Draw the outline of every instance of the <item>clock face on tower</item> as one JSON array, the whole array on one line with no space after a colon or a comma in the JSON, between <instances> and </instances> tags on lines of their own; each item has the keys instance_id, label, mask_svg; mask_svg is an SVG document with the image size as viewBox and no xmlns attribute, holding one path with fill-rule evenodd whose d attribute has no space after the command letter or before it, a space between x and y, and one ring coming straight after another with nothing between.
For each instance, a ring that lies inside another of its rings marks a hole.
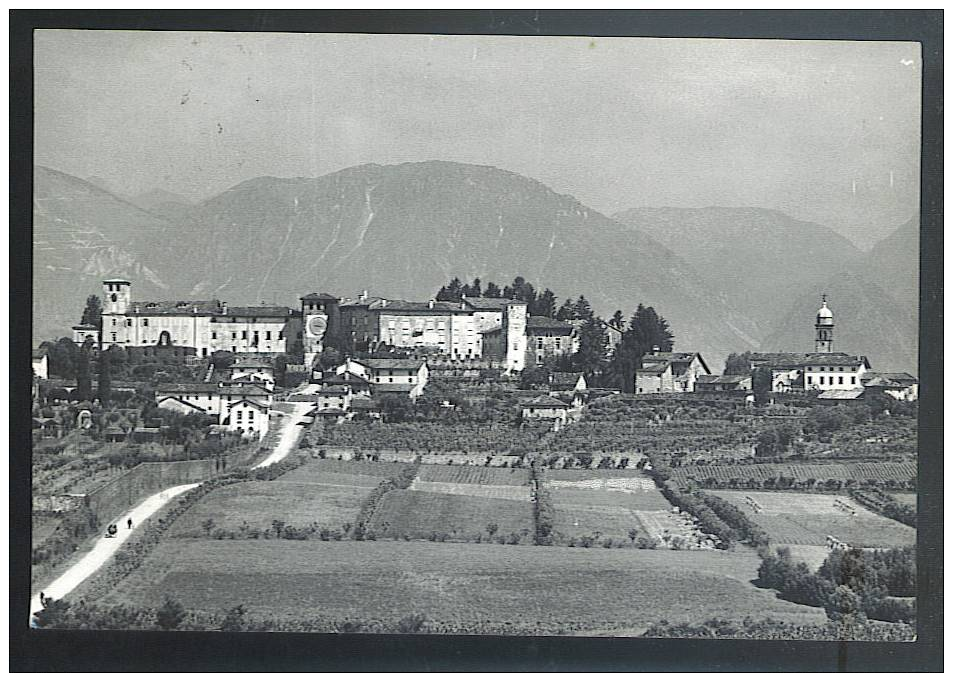
<instances>
[{"instance_id":1,"label":"clock face on tower","mask_svg":"<svg viewBox=\"0 0 953 673\"><path fill-rule=\"evenodd\" d=\"M326 331L327 323L327 317L323 315L313 315L308 318L307 327L308 336L313 338L320 339Z\"/></svg>"}]
</instances>

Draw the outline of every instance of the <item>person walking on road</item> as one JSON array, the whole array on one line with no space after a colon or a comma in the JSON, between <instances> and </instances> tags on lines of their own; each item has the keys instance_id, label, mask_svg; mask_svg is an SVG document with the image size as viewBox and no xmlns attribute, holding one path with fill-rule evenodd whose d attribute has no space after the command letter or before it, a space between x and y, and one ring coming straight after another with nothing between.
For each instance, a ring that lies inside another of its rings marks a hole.
<instances>
[{"instance_id":1,"label":"person walking on road","mask_svg":"<svg viewBox=\"0 0 953 673\"><path fill-rule=\"evenodd\" d=\"M128 529L131 529L133 525L132 519L130 517L127 522L127 525Z\"/></svg>"}]
</instances>

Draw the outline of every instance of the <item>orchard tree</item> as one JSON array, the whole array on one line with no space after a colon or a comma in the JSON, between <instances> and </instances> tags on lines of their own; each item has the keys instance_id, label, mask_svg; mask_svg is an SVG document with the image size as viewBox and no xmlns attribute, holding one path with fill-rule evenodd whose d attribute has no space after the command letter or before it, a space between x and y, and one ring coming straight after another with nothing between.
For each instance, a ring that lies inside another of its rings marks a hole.
<instances>
[{"instance_id":1,"label":"orchard tree","mask_svg":"<svg viewBox=\"0 0 953 673\"><path fill-rule=\"evenodd\" d=\"M726 359L723 372L726 375L747 375L751 373L750 360L751 354L750 350L743 353L731 353Z\"/></svg>"},{"instance_id":2,"label":"orchard tree","mask_svg":"<svg viewBox=\"0 0 953 673\"><path fill-rule=\"evenodd\" d=\"M97 326L97 328L101 327L101 321L102 307L100 297L95 294L91 294L87 298L85 307L82 315L80 324Z\"/></svg>"},{"instance_id":3,"label":"orchard tree","mask_svg":"<svg viewBox=\"0 0 953 673\"><path fill-rule=\"evenodd\" d=\"M500 298L502 295L501 289L493 282L489 282L486 288L483 293L483 297L494 298Z\"/></svg>"},{"instance_id":4,"label":"orchard tree","mask_svg":"<svg viewBox=\"0 0 953 673\"><path fill-rule=\"evenodd\" d=\"M556 297L550 288L546 288L543 293L539 294L534 302L529 307L527 312L531 315L554 318L556 314Z\"/></svg>"},{"instance_id":5,"label":"orchard tree","mask_svg":"<svg viewBox=\"0 0 953 673\"><path fill-rule=\"evenodd\" d=\"M97 392L100 402L103 407L107 406L112 396L111 385L112 380L111 375L113 351L111 349L100 352L99 363L98 387Z\"/></svg>"},{"instance_id":6,"label":"orchard tree","mask_svg":"<svg viewBox=\"0 0 953 673\"><path fill-rule=\"evenodd\" d=\"M93 395L90 367L90 355L92 347L89 343L85 343L79 351L76 368L76 379L77 383L76 394L77 399L82 400L91 400Z\"/></svg>"},{"instance_id":7,"label":"orchard tree","mask_svg":"<svg viewBox=\"0 0 953 673\"><path fill-rule=\"evenodd\" d=\"M579 347L577 352L573 354L572 359L575 368L589 375L601 372L605 364L606 338L606 328L601 319L594 315L590 315L579 331Z\"/></svg>"},{"instance_id":8,"label":"orchard tree","mask_svg":"<svg viewBox=\"0 0 953 673\"><path fill-rule=\"evenodd\" d=\"M568 321L574 319L574 309L572 301L567 298L556 313L555 318L561 321Z\"/></svg>"}]
</instances>

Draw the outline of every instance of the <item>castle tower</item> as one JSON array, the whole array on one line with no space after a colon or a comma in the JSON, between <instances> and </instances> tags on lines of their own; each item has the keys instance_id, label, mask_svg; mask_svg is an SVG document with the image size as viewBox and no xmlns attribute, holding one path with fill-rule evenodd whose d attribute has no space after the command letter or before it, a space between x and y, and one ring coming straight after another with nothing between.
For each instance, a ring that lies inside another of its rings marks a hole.
<instances>
[{"instance_id":1,"label":"castle tower","mask_svg":"<svg viewBox=\"0 0 953 673\"><path fill-rule=\"evenodd\" d=\"M131 302L131 284L129 280L117 279L103 280L103 291L102 314L123 315L129 310Z\"/></svg>"},{"instance_id":2,"label":"castle tower","mask_svg":"<svg viewBox=\"0 0 953 673\"><path fill-rule=\"evenodd\" d=\"M826 294L822 296L822 305L817 313L815 327L815 353L833 353L833 345L834 320L832 311L827 307Z\"/></svg>"},{"instance_id":3,"label":"castle tower","mask_svg":"<svg viewBox=\"0 0 953 673\"><path fill-rule=\"evenodd\" d=\"M311 293L300 298L302 305L302 321L304 364L310 368L316 359L323 350L325 338L329 333L334 333L337 327L338 317L338 298L325 294Z\"/></svg>"}]
</instances>

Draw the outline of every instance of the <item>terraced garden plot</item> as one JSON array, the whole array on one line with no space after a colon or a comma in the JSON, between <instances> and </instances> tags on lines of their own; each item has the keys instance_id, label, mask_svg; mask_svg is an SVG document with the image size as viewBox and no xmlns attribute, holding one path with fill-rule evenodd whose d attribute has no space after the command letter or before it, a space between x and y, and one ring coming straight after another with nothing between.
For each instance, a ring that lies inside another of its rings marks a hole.
<instances>
[{"instance_id":1,"label":"terraced garden plot","mask_svg":"<svg viewBox=\"0 0 953 673\"><path fill-rule=\"evenodd\" d=\"M355 521L362 503L374 486L274 482L244 482L223 487L212 492L189 509L170 529L170 535L178 537L206 537L202 523L211 518L216 527L235 532L246 522L251 529L270 529L273 520L280 520L293 527L303 527L315 522L321 526L336 528Z\"/></svg>"},{"instance_id":2,"label":"terraced garden plot","mask_svg":"<svg viewBox=\"0 0 953 673\"><path fill-rule=\"evenodd\" d=\"M658 490L648 490L632 492L568 488L552 488L554 482L547 482L545 487L555 502L570 506L584 507L589 506L607 506L624 507L631 510L666 511L671 510L672 506Z\"/></svg>"},{"instance_id":3,"label":"terraced garden plot","mask_svg":"<svg viewBox=\"0 0 953 673\"><path fill-rule=\"evenodd\" d=\"M302 466L281 476L276 482L280 483L321 484L364 486L374 487L387 478L395 477L407 465L366 461L341 461L330 459L318 459L309 461Z\"/></svg>"},{"instance_id":4,"label":"terraced garden plot","mask_svg":"<svg viewBox=\"0 0 953 673\"><path fill-rule=\"evenodd\" d=\"M370 522L370 529L380 538L388 538L408 536L413 539L428 539L432 533L443 534L454 540L472 540L478 536L487 537L487 524L495 523L498 527L496 535L508 536L512 533L520 535L521 543L531 544L533 525L532 505L528 500L523 502L505 499L427 492L407 489L390 491L383 498Z\"/></svg>"},{"instance_id":5,"label":"terraced garden plot","mask_svg":"<svg viewBox=\"0 0 953 673\"><path fill-rule=\"evenodd\" d=\"M673 470L673 479L680 487L692 482L703 484L710 479L714 487L738 486L742 488L752 482L763 484L766 480L784 477L793 479L799 483L811 482L817 489L830 479L845 484L849 479L861 484L868 480L903 483L917 477L917 463L912 461L901 462L854 462L805 464L801 463L756 464L746 465L715 465L679 467Z\"/></svg>"},{"instance_id":6,"label":"terraced garden plot","mask_svg":"<svg viewBox=\"0 0 953 673\"><path fill-rule=\"evenodd\" d=\"M531 498L529 486L497 485L485 485L469 483L455 483L439 481L426 481L416 480L410 485L409 490L425 492L508 500L523 501L529 502Z\"/></svg>"},{"instance_id":7,"label":"terraced garden plot","mask_svg":"<svg viewBox=\"0 0 953 673\"><path fill-rule=\"evenodd\" d=\"M846 543L861 547L883 547L916 544L916 532L913 528L874 513L847 497L815 494L724 490L707 491L734 504L765 530L772 543L787 545L825 545L827 536L831 535ZM851 508L852 514L845 510L838 502Z\"/></svg>"},{"instance_id":8,"label":"terraced garden plot","mask_svg":"<svg viewBox=\"0 0 953 673\"><path fill-rule=\"evenodd\" d=\"M619 549L447 544L420 542L322 542L318 541L173 539L162 542L141 567L95 602L105 604L133 603L150 608L160 605L167 594L189 609L222 613L240 603L253 615L306 619L319 615L328 618L398 619L412 613L422 613L433 623L451 624L480 634L495 624L514 620L547 634L636 633L659 620L699 623L711 618L769 617L800 624L825 622L824 611L776 599L773 591L752 586L760 560L752 551L688 553Z\"/></svg>"},{"instance_id":9,"label":"terraced garden plot","mask_svg":"<svg viewBox=\"0 0 953 673\"><path fill-rule=\"evenodd\" d=\"M631 489L644 488L655 489L654 482L640 471L633 474L633 470L605 469L549 469L544 472L546 481L571 482L578 482L609 481L622 487Z\"/></svg>"},{"instance_id":10,"label":"terraced garden plot","mask_svg":"<svg viewBox=\"0 0 953 673\"><path fill-rule=\"evenodd\" d=\"M422 465L417 475L422 481L439 482L447 482L465 484L525 486L529 484L531 474L529 469L519 468L484 467L460 465Z\"/></svg>"}]
</instances>

